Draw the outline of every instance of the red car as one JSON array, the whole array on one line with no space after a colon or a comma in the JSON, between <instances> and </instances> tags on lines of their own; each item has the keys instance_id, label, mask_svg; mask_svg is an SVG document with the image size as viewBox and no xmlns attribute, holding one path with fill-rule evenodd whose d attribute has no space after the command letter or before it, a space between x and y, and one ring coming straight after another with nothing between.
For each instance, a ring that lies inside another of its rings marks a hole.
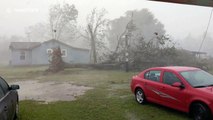
<instances>
[{"instance_id":1,"label":"red car","mask_svg":"<svg viewBox=\"0 0 213 120\"><path fill-rule=\"evenodd\" d=\"M192 116L194 120L211 120L213 112L213 75L210 74L198 68L190 67L179 67L173 66L171 67L158 67L152 68L145 70L132 78L131 85L131 91L135 94L135 98L138 103L143 104L148 101L155 103L188 113Z\"/></svg>"}]
</instances>

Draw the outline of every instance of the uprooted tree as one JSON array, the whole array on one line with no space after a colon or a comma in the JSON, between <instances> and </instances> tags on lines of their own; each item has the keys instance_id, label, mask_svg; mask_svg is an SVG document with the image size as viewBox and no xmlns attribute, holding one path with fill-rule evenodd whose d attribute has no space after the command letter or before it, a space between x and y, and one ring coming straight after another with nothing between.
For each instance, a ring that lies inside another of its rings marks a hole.
<instances>
[{"instance_id":1,"label":"uprooted tree","mask_svg":"<svg viewBox=\"0 0 213 120\"><path fill-rule=\"evenodd\" d=\"M56 48L54 48L52 53L51 56L51 60L49 60L50 64L49 65L48 72L53 72L54 73L64 70L64 63L62 59L62 56L60 47Z\"/></svg>"},{"instance_id":2,"label":"uprooted tree","mask_svg":"<svg viewBox=\"0 0 213 120\"><path fill-rule=\"evenodd\" d=\"M174 65L175 63L176 58L177 54L177 51L175 47L175 45L170 39L170 38L164 35L160 37L158 37L154 42L153 40L147 41L145 41L143 37L136 38L138 39L138 40L137 44L133 47L131 47L129 51L130 53L130 63L134 69L138 68L139 69L148 67L157 66Z\"/></svg>"},{"instance_id":3,"label":"uprooted tree","mask_svg":"<svg viewBox=\"0 0 213 120\"><path fill-rule=\"evenodd\" d=\"M109 56L107 63L114 63L122 65L127 61L129 65L130 69L142 69L154 66L182 65L197 66L198 62L196 57L192 55L190 51L182 50L175 48L175 44L169 35L167 35L164 29L164 25L157 20L151 12L146 9L139 11L128 11L126 15L114 20L110 22L111 28L110 26L109 35L110 45L112 52Z\"/></svg>"},{"instance_id":4,"label":"uprooted tree","mask_svg":"<svg viewBox=\"0 0 213 120\"><path fill-rule=\"evenodd\" d=\"M165 32L163 24L158 21L150 11L146 9L143 9L139 11L135 10L131 11L127 11L125 16L123 16L110 22L109 38L111 53L113 54L109 55L109 59L116 62L124 62L126 58L126 53L131 53L133 49L135 50L143 38L143 43L145 44L149 42L150 41L157 46L158 42L156 42L157 40L157 36L162 36L166 33ZM129 59L131 60L132 58L131 54L129 54Z\"/></svg>"},{"instance_id":5,"label":"uprooted tree","mask_svg":"<svg viewBox=\"0 0 213 120\"><path fill-rule=\"evenodd\" d=\"M116 51L114 52L118 52L120 48L121 50L122 48L122 44L123 44L125 40L123 37L129 33L129 29L132 29L131 26L133 25L133 30L131 31L131 35L129 35L129 37L131 36L132 37L128 39L129 43L130 46L139 40L134 38L142 37L146 41L156 38L155 32L156 33L158 33L158 35L163 35L165 34L164 25L156 18L155 18L154 14L147 9L143 9L141 10L137 10L127 11L125 15L111 21L110 22L109 39L110 45L110 49Z\"/></svg>"}]
</instances>

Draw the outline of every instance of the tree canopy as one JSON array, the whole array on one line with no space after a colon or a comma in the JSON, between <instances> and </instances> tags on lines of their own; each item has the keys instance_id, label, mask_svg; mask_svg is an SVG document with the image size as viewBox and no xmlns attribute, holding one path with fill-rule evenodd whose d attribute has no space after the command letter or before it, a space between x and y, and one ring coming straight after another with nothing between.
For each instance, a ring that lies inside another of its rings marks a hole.
<instances>
[{"instance_id":1,"label":"tree canopy","mask_svg":"<svg viewBox=\"0 0 213 120\"><path fill-rule=\"evenodd\" d=\"M78 11L73 4L71 5L67 3L62 4L64 5L57 4L53 6L49 9L49 19L52 36L52 37L56 39L60 39L60 37L65 27L67 27L68 24L72 26L75 26L77 17L78 17Z\"/></svg>"},{"instance_id":2,"label":"tree canopy","mask_svg":"<svg viewBox=\"0 0 213 120\"><path fill-rule=\"evenodd\" d=\"M89 43L91 47L91 62L93 63L97 63L101 58L104 51L103 49L106 49L106 32L108 29L108 19L105 18L107 11L104 9L99 10L95 8L94 8L91 13L87 16L87 24L86 33L85 37L89 40Z\"/></svg>"}]
</instances>

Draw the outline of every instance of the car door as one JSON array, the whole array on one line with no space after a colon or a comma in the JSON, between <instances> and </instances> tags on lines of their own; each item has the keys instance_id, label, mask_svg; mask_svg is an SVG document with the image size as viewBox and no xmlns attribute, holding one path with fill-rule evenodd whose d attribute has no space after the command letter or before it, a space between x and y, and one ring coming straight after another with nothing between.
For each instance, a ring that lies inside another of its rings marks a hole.
<instances>
[{"instance_id":1,"label":"car door","mask_svg":"<svg viewBox=\"0 0 213 120\"><path fill-rule=\"evenodd\" d=\"M4 99L4 95L5 97L4 92L1 86L0 88L0 120L7 120L8 116L8 112L6 102Z\"/></svg>"},{"instance_id":2,"label":"car door","mask_svg":"<svg viewBox=\"0 0 213 120\"><path fill-rule=\"evenodd\" d=\"M174 72L170 71L164 71L163 74L162 79L161 90L162 92L161 97L163 101L163 104L170 107L178 109L184 111L184 110L186 107L186 95L187 93L185 88L176 87L172 86L173 83L178 82L179 82L183 84L181 80Z\"/></svg>"},{"instance_id":3,"label":"car door","mask_svg":"<svg viewBox=\"0 0 213 120\"><path fill-rule=\"evenodd\" d=\"M2 97L0 102L1 110L2 113L4 117L3 116L2 120L12 120L14 116L15 110L15 102L16 102L14 98L13 97L12 93L9 89L9 87L5 80L4 79L0 77L0 87L3 92L3 97Z\"/></svg>"},{"instance_id":4,"label":"car door","mask_svg":"<svg viewBox=\"0 0 213 120\"><path fill-rule=\"evenodd\" d=\"M163 84L160 82L161 74L161 70L152 70L145 72L144 76L145 82L144 86L145 86L146 91L145 95L146 93L146 98L150 101L158 103L161 103L161 97L159 96L160 84Z\"/></svg>"}]
</instances>

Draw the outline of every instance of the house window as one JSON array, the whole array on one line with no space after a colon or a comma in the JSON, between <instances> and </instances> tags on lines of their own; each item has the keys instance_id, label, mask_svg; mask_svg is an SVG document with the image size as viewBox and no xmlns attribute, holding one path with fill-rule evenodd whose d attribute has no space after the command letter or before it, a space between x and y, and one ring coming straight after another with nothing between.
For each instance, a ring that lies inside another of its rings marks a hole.
<instances>
[{"instance_id":1,"label":"house window","mask_svg":"<svg viewBox=\"0 0 213 120\"><path fill-rule=\"evenodd\" d=\"M25 52L23 50L20 54L20 60L25 60Z\"/></svg>"},{"instance_id":2,"label":"house window","mask_svg":"<svg viewBox=\"0 0 213 120\"><path fill-rule=\"evenodd\" d=\"M66 49L62 49L61 51L62 57L67 57L67 50Z\"/></svg>"},{"instance_id":3,"label":"house window","mask_svg":"<svg viewBox=\"0 0 213 120\"><path fill-rule=\"evenodd\" d=\"M47 52L48 56L51 56L53 52L53 49L47 49Z\"/></svg>"}]
</instances>

